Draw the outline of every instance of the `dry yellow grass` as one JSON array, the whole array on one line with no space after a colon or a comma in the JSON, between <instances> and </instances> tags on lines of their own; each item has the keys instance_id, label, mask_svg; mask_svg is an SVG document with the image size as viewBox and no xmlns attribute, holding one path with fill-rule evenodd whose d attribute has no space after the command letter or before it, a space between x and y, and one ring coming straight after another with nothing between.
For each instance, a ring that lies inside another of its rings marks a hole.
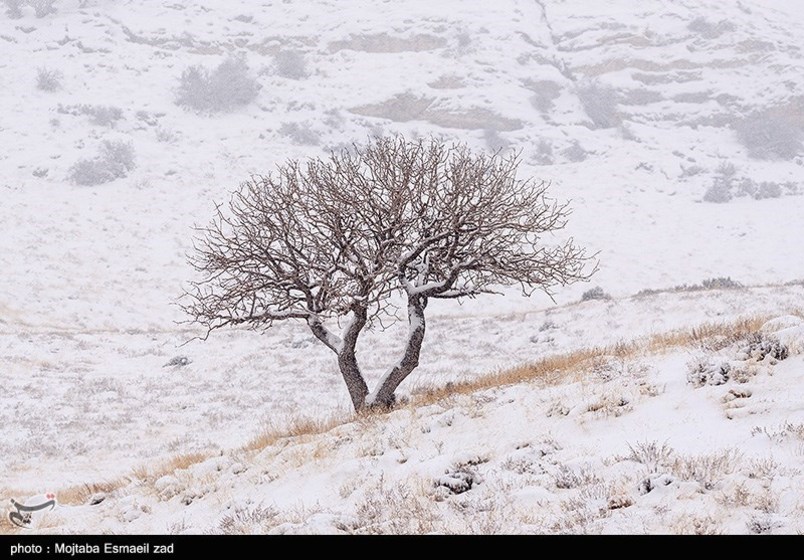
<instances>
[{"instance_id":1,"label":"dry yellow grass","mask_svg":"<svg viewBox=\"0 0 804 560\"><path fill-rule=\"evenodd\" d=\"M335 427L354 419L351 415L341 414L343 415L332 415L323 419L298 418L288 425L282 426L267 425L257 436L242 447L241 451L259 451L284 439L297 438L319 435L329 431Z\"/></svg>"},{"instance_id":2,"label":"dry yellow grass","mask_svg":"<svg viewBox=\"0 0 804 560\"><path fill-rule=\"evenodd\" d=\"M141 466L133 469L132 473L136 479L145 483L150 484L162 477L180 470L184 470L194 465L204 461L212 456L208 453L187 453L173 456L165 461L154 466Z\"/></svg>"},{"instance_id":3,"label":"dry yellow grass","mask_svg":"<svg viewBox=\"0 0 804 560\"><path fill-rule=\"evenodd\" d=\"M72 486L60 491L57 495L58 504L69 505L82 505L88 503L89 499L94 495L102 493L108 493L128 483L129 479L125 478L115 479L117 480L95 483L88 483Z\"/></svg>"},{"instance_id":4,"label":"dry yellow grass","mask_svg":"<svg viewBox=\"0 0 804 560\"><path fill-rule=\"evenodd\" d=\"M540 360L466 381L426 390L416 396L412 404L419 405L431 404L455 394L464 394L495 387L524 383L540 382L547 385L565 382L569 380L576 381L582 378L588 366L603 357L629 358L641 354L656 353L681 347L696 346L721 338L731 341L757 330L770 318L766 316L751 316L727 323L707 323L691 329L682 329L641 338L628 342L620 342L607 346L588 348L546 357Z\"/></svg>"}]
</instances>

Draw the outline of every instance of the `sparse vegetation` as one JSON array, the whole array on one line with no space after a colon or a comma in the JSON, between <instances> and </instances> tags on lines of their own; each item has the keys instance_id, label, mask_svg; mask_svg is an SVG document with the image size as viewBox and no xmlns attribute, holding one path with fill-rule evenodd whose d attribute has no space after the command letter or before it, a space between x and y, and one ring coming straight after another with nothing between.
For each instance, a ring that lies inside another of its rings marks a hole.
<instances>
[{"instance_id":1,"label":"sparse vegetation","mask_svg":"<svg viewBox=\"0 0 804 560\"><path fill-rule=\"evenodd\" d=\"M684 456L676 456L669 466L671 473L681 479L698 482L704 490L712 490L726 476L735 471L741 458L741 454L735 450L727 450L722 452L706 455Z\"/></svg>"},{"instance_id":2,"label":"sparse vegetation","mask_svg":"<svg viewBox=\"0 0 804 560\"><path fill-rule=\"evenodd\" d=\"M251 73L244 57L229 57L214 69L210 71L200 66L191 66L182 73L176 97L176 104L204 113L229 112L252 102L258 95L261 87Z\"/></svg>"},{"instance_id":3,"label":"sparse vegetation","mask_svg":"<svg viewBox=\"0 0 804 560\"><path fill-rule=\"evenodd\" d=\"M592 468L587 465L577 468L572 468L562 464L554 474L554 482L557 488L562 489L575 489L600 483L601 479L596 476Z\"/></svg>"},{"instance_id":4,"label":"sparse vegetation","mask_svg":"<svg viewBox=\"0 0 804 560\"><path fill-rule=\"evenodd\" d=\"M703 17L697 17L688 24L689 30L698 34L707 39L714 39L725 33L728 33L734 31L735 27L733 23L727 20L722 20L714 23Z\"/></svg>"},{"instance_id":5,"label":"sparse vegetation","mask_svg":"<svg viewBox=\"0 0 804 560\"><path fill-rule=\"evenodd\" d=\"M288 122L282 124L279 130L279 133L291 140L294 144L315 146L319 144L320 140L318 135L308 123Z\"/></svg>"},{"instance_id":6,"label":"sparse vegetation","mask_svg":"<svg viewBox=\"0 0 804 560\"><path fill-rule=\"evenodd\" d=\"M3 0L7 8L6 14L13 19L18 19L23 17L22 7L27 5L32 7L37 18L42 18L48 15L56 12L55 5L57 0Z\"/></svg>"},{"instance_id":7,"label":"sparse vegetation","mask_svg":"<svg viewBox=\"0 0 804 560\"><path fill-rule=\"evenodd\" d=\"M615 89L609 86L606 86L596 81L590 81L577 88L576 93L586 113L590 118L594 128L614 128L620 125L622 120L618 107L618 95Z\"/></svg>"},{"instance_id":8,"label":"sparse vegetation","mask_svg":"<svg viewBox=\"0 0 804 560\"><path fill-rule=\"evenodd\" d=\"M309 73L306 66L306 62L304 54L299 51L290 50L288 51L281 51L275 55L275 61L276 73L282 77L297 80L308 77Z\"/></svg>"},{"instance_id":9,"label":"sparse vegetation","mask_svg":"<svg viewBox=\"0 0 804 560\"><path fill-rule=\"evenodd\" d=\"M765 160L781 159L790 160L802 152L804 148L802 141L804 134L801 121L801 100L795 100L787 104L760 111L753 113L734 123L734 128L738 139L746 149L750 157Z\"/></svg>"},{"instance_id":10,"label":"sparse vegetation","mask_svg":"<svg viewBox=\"0 0 804 560\"><path fill-rule=\"evenodd\" d=\"M66 106L59 104L57 111L62 114L67 114L75 116L88 116L92 124L109 127L114 127L117 122L123 118L123 111L119 107L100 105L91 105L87 104L71 105Z\"/></svg>"},{"instance_id":11,"label":"sparse vegetation","mask_svg":"<svg viewBox=\"0 0 804 560\"><path fill-rule=\"evenodd\" d=\"M789 183L781 184L768 181L764 181L757 184L754 180L748 177L739 177L733 164L724 162L717 169L711 184L704 193L703 200L707 202L718 203L728 202L737 197L749 196L757 200L781 197L785 191L789 194L798 194L799 189L795 183Z\"/></svg>"},{"instance_id":12,"label":"sparse vegetation","mask_svg":"<svg viewBox=\"0 0 804 560\"><path fill-rule=\"evenodd\" d=\"M573 141L571 145L562 151L561 153L565 158L571 162L575 163L582 162L586 160L588 156L588 152L581 146L579 142Z\"/></svg>"},{"instance_id":13,"label":"sparse vegetation","mask_svg":"<svg viewBox=\"0 0 804 560\"><path fill-rule=\"evenodd\" d=\"M56 0L27 0L27 3L34 8L35 14L37 18L42 18L48 15L56 12L55 6Z\"/></svg>"},{"instance_id":14,"label":"sparse vegetation","mask_svg":"<svg viewBox=\"0 0 804 560\"><path fill-rule=\"evenodd\" d=\"M742 357L759 362L769 358L772 360L786 360L789 356L789 348L780 342L777 337L761 332L753 332L740 341L738 353L738 357Z\"/></svg>"},{"instance_id":15,"label":"sparse vegetation","mask_svg":"<svg viewBox=\"0 0 804 560\"><path fill-rule=\"evenodd\" d=\"M744 285L730 277L715 277L703 280L700 284L683 284L675 286L671 288L661 289L642 289L634 297L642 297L654 295L660 293L693 292L711 290L734 289L741 289L745 287Z\"/></svg>"},{"instance_id":16,"label":"sparse vegetation","mask_svg":"<svg viewBox=\"0 0 804 560\"><path fill-rule=\"evenodd\" d=\"M51 92L61 89L61 79L63 78L63 74L57 70L53 70L42 67L37 70L37 88L42 91Z\"/></svg>"},{"instance_id":17,"label":"sparse vegetation","mask_svg":"<svg viewBox=\"0 0 804 560\"><path fill-rule=\"evenodd\" d=\"M70 170L69 179L76 184L84 186L92 186L106 183L116 179L126 177L135 167L135 159L133 146L130 142L105 140L101 144L98 155L91 159L82 159L75 163Z\"/></svg>"},{"instance_id":18,"label":"sparse vegetation","mask_svg":"<svg viewBox=\"0 0 804 560\"><path fill-rule=\"evenodd\" d=\"M599 286L586 291L582 294L581 301L585 301L600 300L604 301L612 299L610 295L604 291L600 286Z\"/></svg>"}]
</instances>

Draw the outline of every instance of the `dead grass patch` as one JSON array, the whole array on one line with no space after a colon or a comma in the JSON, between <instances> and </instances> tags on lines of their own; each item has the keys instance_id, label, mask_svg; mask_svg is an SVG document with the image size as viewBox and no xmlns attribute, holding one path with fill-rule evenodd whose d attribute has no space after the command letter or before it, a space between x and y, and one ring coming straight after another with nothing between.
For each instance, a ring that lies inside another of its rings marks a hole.
<instances>
[{"instance_id":1,"label":"dead grass patch","mask_svg":"<svg viewBox=\"0 0 804 560\"><path fill-rule=\"evenodd\" d=\"M144 465L133 469L133 474L136 479L146 484L151 484L160 478L169 474L172 474L179 470L185 470L196 464L200 463L210 458L212 455L205 453L189 453L176 455L154 466Z\"/></svg>"},{"instance_id":2,"label":"dead grass patch","mask_svg":"<svg viewBox=\"0 0 804 560\"><path fill-rule=\"evenodd\" d=\"M639 355L671 350L680 347L723 344L727 340L726 345L758 330L771 317L763 315L756 315L725 323L707 323L691 329L682 329L641 338L628 342L622 341L612 345L588 348L546 357L540 360L473 379L449 384L442 387L423 389L411 402L416 406L432 404L457 394L465 394L501 386L538 382L548 386L570 381L581 381L593 366L603 359L614 357L619 359L632 358Z\"/></svg>"},{"instance_id":3,"label":"dead grass patch","mask_svg":"<svg viewBox=\"0 0 804 560\"><path fill-rule=\"evenodd\" d=\"M242 451L250 452L262 450L283 440L295 438L302 438L320 435L329 431L354 419L355 418L343 414L333 415L323 419L301 418L295 419L289 424L278 426L266 425L261 432L241 448ZM362 417L375 416L376 412L367 412L360 415Z\"/></svg>"},{"instance_id":4,"label":"dead grass patch","mask_svg":"<svg viewBox=\"0 0 804 560\"><path fill-rule=\"evenodd\" d=\"M88 504L92 498L102 494L108 494L123 486L130 481L126 478L121 478L115 480L103 482L86 483L69 487L57 494L57 499L59 504L76 506Z\"/></svg>"}]
</instances>

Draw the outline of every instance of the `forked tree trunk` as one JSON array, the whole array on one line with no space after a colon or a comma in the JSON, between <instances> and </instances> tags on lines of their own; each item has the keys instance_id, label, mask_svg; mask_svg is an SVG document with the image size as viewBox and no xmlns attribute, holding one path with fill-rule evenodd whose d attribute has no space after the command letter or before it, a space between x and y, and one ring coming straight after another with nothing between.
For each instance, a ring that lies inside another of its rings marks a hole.
<instances>
[{"instance_id":1,"label":"forked tree trunk","mask_svg":"<svg viewBox=\"0 0 804 560\"><path fill-rule=\"evenodd\" d=\"M424 299L417 296L410 296L408 302L408 311L409 331L406 346L402 356L396 364L392 366L379 382L376 388L366 399L367 407L391 408L395 402L395 390L401 383L419 364L420 352L424 337L426 326L424 312Z\"/></svg>"},{"instance_id":2,"label":"forked tree trunk","mask_svg":"<svg viewBox=\"0 0 804 560\"><path fill-rule=\"evenodd\" d=\"M338 360L338 366L347 387L355 411L360 411L366 408L391 408L395 402L394 392L399 385L419 364L419 358L425 332L424 308L426 299L420 296L410 296L408 302L408 312L409 330L404 352L395 365L389 369L371 394L360 370L356 355L356 346L358 338L367 321L367 310L356 306L352 310L352 316L349 325L345 328L342 340L331 334L317 319L309 318L307 323L315 336L336 353Z\"/></svg>"},{"instance_id":3,"label":"forked tree trunk","mask_svg":"<svg viewBox=\"0 0 804 560\"><path fill-rule=\"evenodd\" d=\"M342 351L338 356L338 365L350 395L355 411L363 409L366 403L366 399L369 393L368 387L360 371L356 358L355 349L353 348L349 351Z\"/></svg>"}]
</instances>

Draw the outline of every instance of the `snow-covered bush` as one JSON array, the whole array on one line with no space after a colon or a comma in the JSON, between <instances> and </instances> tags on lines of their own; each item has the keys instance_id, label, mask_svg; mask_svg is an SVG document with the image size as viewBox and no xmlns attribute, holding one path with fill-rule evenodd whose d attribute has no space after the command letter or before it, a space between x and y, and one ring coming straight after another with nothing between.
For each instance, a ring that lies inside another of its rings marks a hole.
<instances>
[{"instance_id":1,"label":"snow-covered bush","mask_svg":"<svg viewBox=\"0 0 804 560\"><path fill-rule=\"evenodd\" d=\"M697 388L706 385L720 385L726 383L730 378L731 365L727 362L716 363L708 359L699 359L691 362L688 366L687 381Z\"/></svg>"},{"instance_id":2,"label":"snow-covered bush","mask_svg":"<svg viewBox=\"0 0 804 560\"><path fill-rule=\"evenodd\" d=\"M35 13L38 18L41 18L56 12L55 7L56 0L3 0L7 7L7 14L10 18L15 19L21 18L23 15L21 8L26 5L33 7Z\"/></svg>"},{"instance_id":3,"label":"snow-covered bush","mask_svg":"<svg viewBox=\"0 0 804 560\"><path fill-rule=\"evenodd\" d=\"M287 122L282 124L279 130L280 133L290 139L293 143L301 145L318 145L320 141L318 136L314 130L309 126L294 122Z\"/></svg>"},{"instance_id":4,"label":"snow-covered bush","mask_svg":"<svg viewBox=\"0 0 804 560\"><path fill-rule=\"evenodd\" d=\"M228 508L228 512L220 520L217 528L220 533L228 535L245 534L259 534L264 533L278 524L277 518L278 513L274 508L258 505L251 507L236 506Z\"/></svg>"},{"instance_id":5,"label":"snow-covered bush","mask_svg":"<svg viewBox=\"0 0 804 560\"><path fill-rule=\"evenodd\" d=\"M723 20L716 23L713 23L703 17L697 17L688 24L687 28L691 31L696 33L707 39L713 39L718 37L724 33L734 31L735 27L734 24L727 20Z\"/></svg>"},{"instance_id":6,"label":"snow-covered bush","mask_svg":"<svg viewBox=\"0 0 804 560\"><path fill-rule=\"evenodd\" d=\"M566 465L561 464L553 476L556 487L560 489L570 489L579 488L592 485L602 481L595 473L591 466L585 465L579 468L572 468Z\"/></svg>"},{"instance_id":7,"label":"snow-covered bush","mask_svg":"<svg viewBox=\"0 0 804 560\"><path fill-rule=\"evenodd\" d=\"M55 91L61 88L61 80L63 76L61 72L57 70L50 70L46 68L39 68L37 72L37 88L40 90L50 92Z\"/></svg>"},{"instance_id":8,"label":"snow-covered bush","mask_svg":"<svg viewBox=\"0 0 804 560\"><path fill-rule=\"evenodd\" d=\"M12 19L17 19L22 17L21 7L24 3L25 0L3 0L7 8L6 14Z\"/></svg>"},{"instance_id":9,"label":"snow-covered bush","mask_svg":"<svg viewBox=\"0 0 804 560\"><path fill-rule=\"evenodd\" d=\"M745 337L739 344L739 350L738 357L762 361L768 356L774 360L786 360L789 356L789 348L776 337L762 332L754 332Z\"/></svg>"},{"instance_id":10,"label":"snow-covered bush","mask_svg":"<svg viewBox=\"0 0 804 560\"><path fill-rule=\"evenodd\" d=\"M101 126L114 127L117 122L123 118L123 111L118 107L102 105L92 105L88 104L68 105L67 106L59 104L57 111L63 114L67 114L75 116L87 116L93 124Z\"/></svg>"},{"instance_id":11,"label":"snow-covered bush","mask_svg":"<svg viewBox=\"0 0 804 560\"><path fill-rule=\"evenodd\" d=\"M712 183L707 189L703 197L705 202L721 203L728 202L736 197L749 196L758 200L770 198L777 198L783 195L783 184L765 181L758 184L749 177L739 177L733 164L724 161L717 169ZM786 183L784 186L789 194L796 194L798 190L796 183Z\"/></svg>"},{"instance_id":12,"label":"snow-covered bush","mask_svg":"<svg viewBox=\"0 0 804 560\"><path fill-rule=\"evenodd\" d=\"M33 7L35 11L36 17L41 18L56 12L55 7L56 0L27 0L27 4Z\"/></svg>"},{"instance_id":13,"label":"snow-covered bush","mask_svg":"<svg viewBox=\"0 0 804 560\"><path fill-rule=\"evenodd\" d=\"M244 57L229 57L211 72L200 66L191 66L182 73L176 99L177 104L199 111L211 113L231 111L240 106L246 105L253 101L257 96L261 87L251 73Z\"/></svg>"},{"instance_id":14,"label":"snow-covered bush","mask_svg":"<svg viewBox=\"0 0 804 560\"><path fill-rule=\"evenodd\" d=\"M743 287L742 284L728 277L714 277L703 280L700 286L701 290L724 289L738 289ZM692 285L688 291L695 291L691 288L697 287Z\"/></svg>"},{"instance_id":15,"label":"snow-covered bush","mask_svg":"<svg viewBox=\"0 0 804 560\"><path fill-rule=\"evenodd\" d=\"M583 293L581 297L581 301L602 300L610 300L611 296L600 287L599 286L588 290Z\"/></svg>"},{"instance_id":16,"label":"snow-covered bush","mask_svg":"<svg viewBox=\"0 0 804 560\"><path fill-rule=\"evenodd\" d=\"M677 456L670 466L671 473L680 479L698 482L704 490L712 490L724 478L735 471L741 459L740 453L732 448L718 452L706 455Z\"/></svg>"},{"instance_id":17,"label":"snow-covered bush","mask_svg":"<svg viewBox=\"0 0 804 560\"><path fill-rule=\"evenodd\" d=\"M707 202L718 203L722 203L729 202L733 197L732 191L735 181L736 168L732 163L724 162L718 166L713 182L707 189L704 195L703 200Z\"/></svg>"},{"instance_id":18,"label":"snow-covered bush","mask_svg":"<svg viewBox=\"0 0 804 560\"><path fill-rule=\"evenodd\" d=\"M134 169L135 165L134 160L135 159L133 146L130 142L120 141L107 141L101 144L98 155L91 159L82 159L75 163L71 169L69 177L75 184L86 186L92 186L106 183L127 176L128 172Z\"/></svg>"},{"instance_id":19,"label":"snow-covered bush","mask_svg":"<svg viewBox=\"0 0 804 560\"><path fill-rule=\"evenodd\" d=\"M553 156L553 151L552 144L545 139L541 139L538 144L536 150L535 160L541 165L550 165L554 163Z\"/></svg>"},{"instance_id":20,"label":"snow-covered bush","mask_svg":"<svg viewBox=\"0 0 804 560\"><path fill-rule=\"evenodd\" d=\"M575 163L585 161L589 153L576 141L572 141L574 142L567 148L562 151L562 155L570 161Z\"/></svg>"},{"instance_id":21,"label":"snow-covered bush","mask_svg":"<svg viewBox=\"0 0 804 560\"><path fill-rule=\"evenodd\" d=\"M595 128L612 128L618 126L621 122L621 116L618 109L618 96L616 91L612 87L603 85L596 81L592 81L581 86L575 91L585 111L591 120Z\"/></svg>"},{"instance_id":22,"label":"snow-covered bush","mask_svg":"<svg viewBox=\"0 0 804 560\"><path fill-rule=\"evenodd\" d=\"M768 182L763 182L759 184L758 189L753 196L757 199L778 198L782 196L782 187L778 183Z\"/></svg>"},{"instance_id":23,"label":"snow-covered bush","mask_svg":"<svg viewBox=\"0 0 804 560\"><path fill-rule=\"evenodd\" d=\"M804 135L800 119L789 113L795 113L797 109L791 103L791 107L776 107L749 115L738 121L732 125L740 142L747 150L750 157L760 159L792 159L803 151L802 139Z\"/></svg>"},{"instance_id":24,"label":"snow-covered bush","mask_svg":"<svg viewBox=\"0 0 804 560\"><path fill-rule=\"evenodd\" d=\"M510 142L500 135L498 131L493 129L485 129L483 133L483 137L488 148L493 151L504 150L508 149L510 146Z\"/></svg>"},{"instance_id":25,"label":"snow-covered bush","mask_svg":"<svg viewBox=\"0 0 804 560\"><path fill-rule=\"evenodd\" d=\"M703 200L707 202L718 203L725 203L730 201L733 197L731 193L731 185L730 181L721 177L716 177L712 185L707 188L703 197Z\"/></svg>"},{"instance_id":26,"label":"snow-covered bush","mask_svg":"<svg viewBox=\"0 0 804 560\"><path fill-rule=\"evenodd\" d=\"M276 73L282 77L296 80L308 77L309 73L306 67L306 61L303 53L292 50L287 51L281 51L275 55L275 63Z\"/></svg>"}]
</instances>

